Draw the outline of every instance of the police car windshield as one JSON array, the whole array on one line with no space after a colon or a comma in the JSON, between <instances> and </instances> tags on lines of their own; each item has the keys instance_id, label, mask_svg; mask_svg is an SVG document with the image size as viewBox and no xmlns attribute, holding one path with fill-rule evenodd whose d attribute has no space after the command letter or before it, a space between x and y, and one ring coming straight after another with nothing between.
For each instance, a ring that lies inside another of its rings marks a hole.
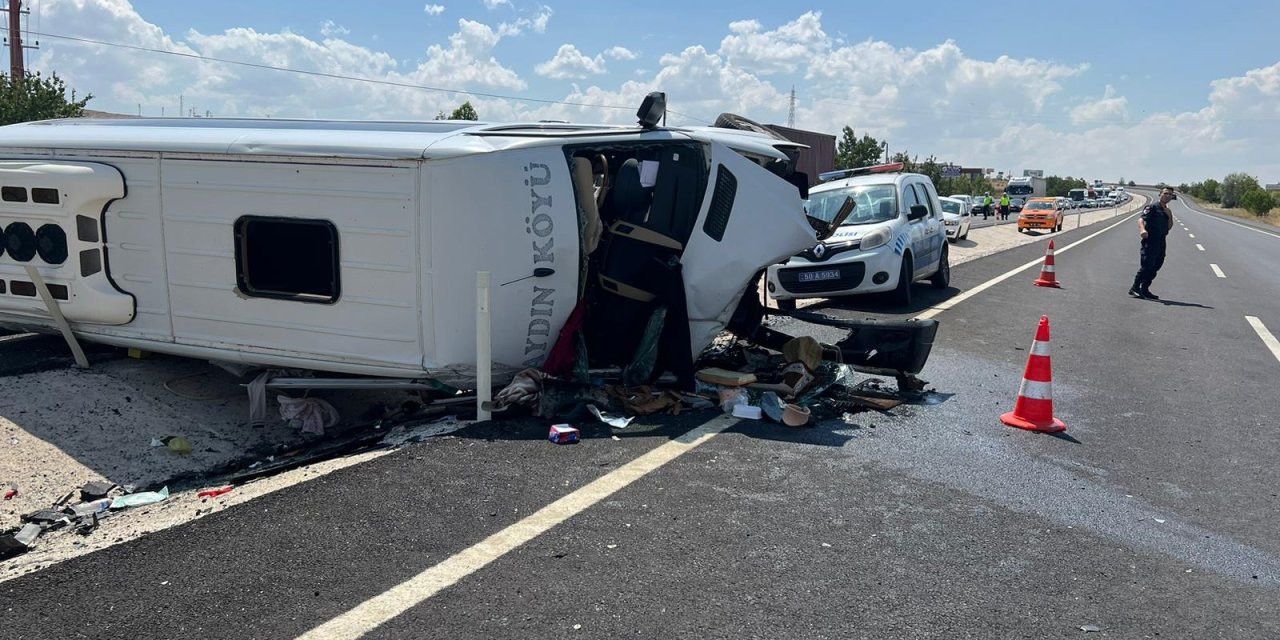
<instances>
[{"instance_id":1,"label":"police car windshield","mask_svg":"<svg viewBox=\"0 0 1280 640\"><path fill-rule=\"evenodd\" d=\"M855 208L842 225L859 225L883 222L896 218L898 214L896 187L892 184L878 184L874 185L863 185L812 193L807 203L808 215L831 223L848 198L853 198Z\"/></svg>"}]
</instances>

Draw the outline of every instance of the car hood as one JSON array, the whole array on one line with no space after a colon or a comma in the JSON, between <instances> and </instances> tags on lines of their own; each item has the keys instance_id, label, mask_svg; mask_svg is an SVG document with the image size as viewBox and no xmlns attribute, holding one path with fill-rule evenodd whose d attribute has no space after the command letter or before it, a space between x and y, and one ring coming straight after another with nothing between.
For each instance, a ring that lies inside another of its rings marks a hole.
<instances>
[{"instance_id":1,"label":"car hood","mask_svg":"<svg viewBox=\"0 0 1280 640\"><path fill-rule=\"evenodd\" d=\"M844 225L838 228L830 237L826 239L826 244L833 244L860 240L868 234L872 232L889 226L892 222L879 222L881 223L850 225Z\"/></svg>"}]
</instances>

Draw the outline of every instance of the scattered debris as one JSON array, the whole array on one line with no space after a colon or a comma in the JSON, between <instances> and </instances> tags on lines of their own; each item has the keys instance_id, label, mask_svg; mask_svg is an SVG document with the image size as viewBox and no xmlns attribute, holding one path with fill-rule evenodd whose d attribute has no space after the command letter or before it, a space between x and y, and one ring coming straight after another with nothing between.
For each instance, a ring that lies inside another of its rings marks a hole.
<instances>
[{"instance_id":1,"label":"scattered debris","mask_svg":"<svg viewBox=\"0 0 1280 640\"><path fill-rule=\"evenodd\" d=\"M323 435L326 429L335 426L339 423L340 417L333 405L323 399L311 397L303 398L292 398L282 394L276 396L280 407L280 414L282 418L296 428L300 428L302 432Z\"/></svg>"},{"instance_id":2,"label":"scattered debris","mask_svg":"<svg viewBox=\"0 0 1280 640\"><path fill-rule=\"evenodd\" d=\"M103 498L101 499L81 503L70 507L70 513L78 518L87 518L95 514L104 512L112 508L114 500L110 498Z\"/></svg>"},{"instance_id":3,"label":"scattered debris","mask_svg":"<svg viewBox=\"0 0 1280 640\"><path fill-rule=\"evenodd\" d=\"M588 404L587 408L589 412L602 422L614 428L626 428L634 419L634 417L617 417L609 416L601 412L597 406Z\"/></svg>"},{"instance_id":4,"label":"scattered debris","mask_svg":"<svg viewBox=\"0 0 1280 640\"><path fill-rule=\"evenodd\" d=\"M775 391L767 391L762 394L760 405L762 410L767 417L774 422L779 423L783 423L786 404L781 399Z\"/></svg>"},{"instance_id":5,"label":"scattered debris","mask_svg":"<svg viewBox=\"0 0 1280 640\"><path fill-rule=\"evenodd\" d=\"M225 486L220 488L204 490L197 493L197 498L215 498L230 492L233 490L234 486Z\"/></svg>"},{"instance_id":6,"label":"scattered debris","mask_svg":"<svg viewBox=\"0 0 1280 640\"><path fill-rule=\"evenodd\" d=\"M81 500L87 502L104 498L118 485L105 481L89 481L80 490L80 496Z\"/></svg>"},{"instance_id":7,"label":"scattered debris","mask_svg":"<svg viewBox=\"0 0 1280 640\"><path fill-rule=\"evenodd\" d=\"M811 409L797 404L787 404L784 409L783 416L783 423L791 427L799 427L807 425L811 415Z\"/></svg>"},{"instance_id":8,"label":"scattered debris","mask_svg":"<svg viewBox=\"0 0 1280 640\"><path fill-rule=\"evenodd\" d=\"M1090 624L1091 625L1083 625L1078 628L1083 631L1087 633L1095 632L1099 632L1102 630L1099 626Z\"/></svg>"},{"instance_id":9,"label":"scattered debris","mask_svg":"<svg viewBox=\"0 0 1280 640\"><path fill-rule=\"evenodd\" d=\"M3 500L7 501L13 499L19 495L18 489L16 485L9 485L5 490L3 496Z\"/></svg>"},{"instance_id":10,"label":"scattered debris","mask_svg":"<svg viewBox=\"0 0 1280 640\"><path fill-rule=\"evenodd\" d=\"M577 443L580 437L580 433L578 429L566 424L554 424L550 428L548 440L556 444L570 444Z\"/></svg>"},{"instance_id":11,"label":"scattered debris","mask_svg":"<svg viewBox=\"0 0 1280 640\"><path fill-rule=\"evenodd\" d=\"M757 382L756 375L751 373L745 373L714 367L698 370L695 375L696 379L709 384L731 387L738 387Z\"/></svg>"},{"instance_id":12,"label":"scattered debris","mask_svg":"<svg viewBox=\"0 0 1280 640\"><path fill-rule=\"evenodd\" d=\"M733 407L732 414L735 417L754 420L760 420L762 416L762 412L761 407L743 403L739 403Z\"/></svg>"},{"instance_id":13,"label":"scattered debris","mask_svg":"<svg viewBox=\"0 0 1280 640\"><path fill-rule=\"evenodd\" d=\"M520 406L532 408L537 405L544 381L550 376L538 369L528 368L517 373L510 384L496 394L488 410L493 411L502 411L512 406Z\"/></svg>"},{"instance_id":14,"label":"scattered debris","mask_svg":"<svg viewBox=\"0 0 1280 640\"><path fill-rule=\"evenodd\" d=\"M110 504L110 509L119 509L131 507L142 506L157 503L163 501L169 497L169 491L167 485L158 492L140 492L128 494L114 498Z\"/></svg>"},{"instance_id":15,"label":"scattered debris","mask_svg":"<svg viewBox=\"0 0 1280 640\"><path fill-rule=\"evenodd\" d=\"M180 455L186 455L190 454L193 448L191 442L184 437L180 436L169 436L161 439L161 441L170 451Z\"/></svg>"}]
</instances>

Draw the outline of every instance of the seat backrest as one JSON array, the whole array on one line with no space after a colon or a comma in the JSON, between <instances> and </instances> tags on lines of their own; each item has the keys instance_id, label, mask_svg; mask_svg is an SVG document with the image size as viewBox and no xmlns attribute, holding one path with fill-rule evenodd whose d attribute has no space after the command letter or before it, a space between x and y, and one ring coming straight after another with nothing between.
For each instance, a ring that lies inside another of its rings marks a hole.
<instances>
[{"instance_id":1,"label":"seat backrest","mask_svg":"<svg viewBox=\"0 0 1280 640\"><path fill-rule=\"evenodd\" d=\"M886 199L879 202L879 217L882 219L889 219L892 215L892 209L891 202Z\"/></svg>"},{"instance_id":2,"label":"seat backrest","mask_svg":"<svg viewBox=\"0 0 1280 640\"><path fill-rule=\"evenodd\" d=\"M631 158L622 163L614 179L612 187L609 193L609 199L613 206L611 212L616 218L630 222L637 223L644 220L652 201L653 189L642 186L640 178L640 166L638 160Z\"/></svg>"},{"instance_id":3,"label":"seat backrest","mask_svg":"<svg viewBox=\"0 0 1280 640\"><path fill-rule=\"evenodd\" d=\"M573 157L573 181L576 198L583 214L584 219L583 228L583 236L584 248L587 254L594 252L598 245L603 229L597 205L591 161L580 157Z\"/></svg>"}]
</instances>

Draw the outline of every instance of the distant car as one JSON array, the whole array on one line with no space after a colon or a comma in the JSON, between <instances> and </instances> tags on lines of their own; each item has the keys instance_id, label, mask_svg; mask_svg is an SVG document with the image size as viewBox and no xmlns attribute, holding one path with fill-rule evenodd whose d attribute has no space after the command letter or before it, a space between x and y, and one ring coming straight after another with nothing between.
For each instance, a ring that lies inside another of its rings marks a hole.
<instances>
[{"instance_id":1,"label":"distant car","mask_svg":"<svg viewBox=\"0 0 1280 640\"><path fill-rule=\"evenodd\" d=\"M1019 215L1017 223L1018 231L1022 233L1029 229L1047 229L1051 231L1061 231L1063 223L1063 211L1059 206L1055 198L1033 198L1027 202Z\"/></svg>"},{"instance_id":2,"label":"distant car","mask_svg":"<svg viewBox=\"0 0 1280 640\"><path fill-rule=\"evenodd\" d=\"M1017 213L1022 211L1025 205L1026 201L1021 198L1012 198L1010 201L1010 212Z\"/></svg>"},{"instance_id":3,"label":"distant car","mask_svg":"<svg viewBox=\"0 0 1280 640\"><path fill-rule=\"evenodd\" d=\"M972 219L970 209L964 201L953 196L939 198L943 213L943 221L948 239L952 241L966 238L970 230Z\"/></svg>"},{"instance_id":4,"label":"distant car","mask_svg":"<svg viewBox=\"0 0 1280 640\"><path fill-rule=\"evenodd\" d=\"M965 211L971 211L975 203L974 197L969 195L952 195L946 197L961 201L963 203Z\"/></svg>"}]
</instances>

